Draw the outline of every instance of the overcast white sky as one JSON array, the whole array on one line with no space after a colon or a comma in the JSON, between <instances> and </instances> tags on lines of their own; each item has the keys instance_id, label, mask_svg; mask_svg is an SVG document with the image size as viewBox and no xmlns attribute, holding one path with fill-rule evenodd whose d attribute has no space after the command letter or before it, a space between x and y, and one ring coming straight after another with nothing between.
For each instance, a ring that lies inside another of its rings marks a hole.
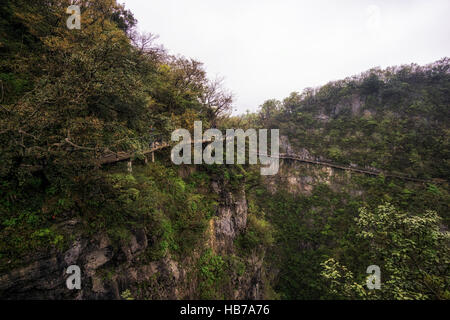
<instances>
[{"instance_id":1,"label":"overcast white sky","mask_svg":"<svg viewBox=\"0 0 450 320\"><path fill-rule=\"evenodd\" d=\"M332 80L338 80L367 70L375 66L385 67L393 65L413 63L426 64L450 55L450 0L444 0L338 0L188 0L118 0L134 13L139 22L139 30L160 35L159 41L173 54L181 54L203 62L210 78L223 75L227 87L235 94L235 113L242 113L248 110L255 111L265 100L273 98L282 99L294 91L301 92L304 88L322 85Z\"/></svg>"}]
</instances>

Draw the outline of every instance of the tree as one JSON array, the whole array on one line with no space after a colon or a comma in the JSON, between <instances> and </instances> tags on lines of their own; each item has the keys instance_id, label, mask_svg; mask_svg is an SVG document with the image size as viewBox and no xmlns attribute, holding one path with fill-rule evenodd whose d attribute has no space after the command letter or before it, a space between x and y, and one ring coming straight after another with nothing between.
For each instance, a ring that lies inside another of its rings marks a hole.
<instances>
[{"instance_id":1,"label":"tree","mask_svg":"<svg viewBox=\"0 0 450 320\"><path fill-rule=\"evenodd\" d=\"M329 280L332 293L345 298L378 299L450 299L450 294L449 265L450 267L449 232L441 230L441 218L433 211L427 211L419 216L401 212L388 203L378 207L373 213L362 207L356 222L359 231L358 236L369 243L371 260L367 265L379 265L381 269L381 289L369 291L356 281L352 273L349 269L333 259L324 262L322 276Z\"/></svg>"},{"instance_id":2,"label":"tree","mask_svg":"<svg viewBox=\"0 0 450 320\"><path fill-rule=\"evenodd\" d=\"M264 102L260 109L259 113L261 121L265 128L266 127L270 127L270 124L278 114L280 112L281 106L281 102L275 99L271 99L273 100L268 100Z\"/></svg>"},{"instance_id":3,"label":"tree","mask_svg":"<svg viewBox=\"0 0 450 320\"><path fill-rule=\"evenodd\" d=\"M232 93L228 92L224 87L223 82L223 78L216 78L215 80L211 80L206 84L204 92L201 98L202 103L207 109L208 118L210 121L212 126L215 127L217 126L216 119L223 116L228 115L232 107L233 97Z\"/></svg>"}]
</instances>

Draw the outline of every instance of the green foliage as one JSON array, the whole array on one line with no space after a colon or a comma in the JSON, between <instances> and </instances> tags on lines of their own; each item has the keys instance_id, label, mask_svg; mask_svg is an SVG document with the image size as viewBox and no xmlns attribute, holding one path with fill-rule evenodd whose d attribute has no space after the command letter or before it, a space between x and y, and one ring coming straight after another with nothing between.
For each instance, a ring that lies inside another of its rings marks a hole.
<instances>
[{"instance_id":1,"label":"green foliage","mask_svg":"<svg viewBox=\"0 0 450 320\"><path fill-rule=\"evenodd\" d=\"M353 291L353 296L338 295L330 287L330 283L322 276L323 268L322 263L331 257L353 272L352 285L365 283L366 267L376 263L370 254L369 243L358 236L358 227L353 220L359 213L359 207L365 206L374 210L378 207L380 199L390 199L397 207L419 215L429 209L435 210L446 217L448 200L448 194L445 188L435 186L438 191L430 187L377 177L358 175L352 175L351 179L346 178L345 184L337 190L332 190L328 185L316 183L310 195L290 194L280 185L276 194L269 193L263 189L257 188L249 190L249 210L264 211L266 219L273 227L274 244L268 247L265 260L268 265L280 271L273 281L274 289L282 299L312 299L363 298ZM243 239L252 240L252 232L240 237L237 244L242 245ZM317 174L316 170L310 169L301 175ZM354 190L363 190L361 194L353 195ZM338 281L343 279L328 278ZM371 298L367 294L364 298ZM336 290L345 290L337 287Z\"/></svg>"},{"instance_id":2,"label":"green foliage","mask_svg":"<svg viewBox=\"0 0 450 320\"><path fill-rule=\"evenodd\" d=\"M354 281L354 277L353 273L333 259L331 258L321 264L323 268L323 270L321 274L326 280L329 284L329 292L333 298L340 298L344 297L348 299L363 299L371 296L371 291L367 290L360 284Z\"/></svg>"},{"instance_id":3,"label":"green foliage","mask_svg":"<svg viewBox=\"0 0 450 320\"><path fill-rule=\"evenodd\" d=\"M107 231L110 236L118 241L126 240L128 232L138 227L145 227L149 232L153 245L148 248L147 257L152 260L156 260L165 256L169 253L185 256L190 254L202 239L209 219L217 206L214 196L207 192L201 193L194 181L198 181L199 174L190 180L190 176L186 181L178 176L174 168L168 167L158 163L154 163L143 167L135 166L132 174L117 172L113 172L107 175L102 183L102 188L108 188L108 198L100 204L90 201L86 207L87 211L95 209L95 213L88 216L93 233L103 230Z\"/></svg>"},{"instance_id":4,"label":"green foliage","mask_svg":"<svg viewBox=\"0 0 450 320\"><path fill-rule=\"evenodd\" d=\"M241 250L244 255L248 255L256 249L264 248L264 250L271 247L274 242L273 228L267 220L265 220L265 216L263 212L257 212L258 209L255 204L250 204L250 208L249 213L247 220L247 228L236 240L237 245Z\"/></svg>"},{"instance_id":5,"label":"green foliage","mask_svg":"<svg viewBox=\"0 0 450 320\"><path fill-rule=\"evenodd\" d=\"M381 289L368 292L354 280L353 274L344 266L333 260L329 260L323 264L324 270L322 274L331 283L331 291L339 297L349 298L392 299L450 299L449 278L448 279L450 256L449 244L450 239L448 231L441 231L442 219L433 211L428 210L421 214L415 215L404 213L387 203L379 206L375 211L369 211L365 208L361 208L356 223L358 230L358 236L368 242L371 264L379 265L381 269L382 284Z\"/></svg>"},{"instance_id":6,"label":"green foliage","mask_svg":"<svg viewBox=\"0 0 450 320\"><path fill-rule=\"evenodd\" d=\"M216 255L209 249L203 253L198 262L199 278L199 286L198 290L200 299L212 299L216 300L220 299L224 299L224 292L223 287L226 283L227 278L225 270L225 262L220 255Z\"/></svg>"},{"instance_id":7,"label":"green foliage","mask_svg":"<svg viewBox=\"0 0 450 320\"><path fill-rule=\"evenodd\" d=\"M416 65L395 67L384 70L374 69L355 77L330 83L316 90L307 89L301 94L293 93L281 103L268 100L262 107L256 118L261 118L259 124L271 128L280 128L281 134L288 137L291 143L296 149L305 148L314 156L325 157L338 163L347 164L354 163L361 167L368 166L418 177L447 179L450 174L448 127L449 120L448 105L448 97L450 93L449 59L445 58L430 65L422 67ZM272 114L270 121L266 121L269 106L277 105L278 112Z\"/></svg>"},{"instance_id":8,"label":"green foliage","mask_svg":"<svg viewBox=\"0 0 450 320\"><path fill-rule=\"evenodd\" d=\"M126 290L121 293L121 295L122 299L127 300L134 300L134 299L129 289Z\"/></svg>"},{"instance_id":9,"label":"green foliage","mask_svg":"<svg viewBox=\"0 0 450 320\"><path fill-rule=\"evenodd\" d=\"M357 209L357 205L353 202L348 202L348 196L334 192L324 185L318 185L310 196L294 195L288 193L281 189L275 194L264 192L255 192L255 201L266 214L266 219L272 226L272 245L267 246L266 262L273 268L280 270L274 282L274 288L282 299L319 299L326 296L326 286L319 276L321 270L320 265L325 254L335 252L344 255L354 249L353 241L355 238L353 232L347 228L348 222L352 220L352 216Z\"/></svg>"},{"instance_id":10,"label":"green foliage","mask_svg":"<svg viewBox=\"0 0 450 320\"><path fill-rule=\"evenodd\" d=\"M141 261L155 261L169 256L180 261L202 251L207 225L216 212L220 198L210 190L212 180L218 181L225 192L240 192L245 185L249 208L247 228L236 240L237 256L220 256L209 250L202 253L197 263L198 297L202 299L220 299L228 297L230 275L246 276L249 255L263 255L266 268L275 271L271 296L286 299L360 298L407 299L448 299L448 234L440 229L448 227L450 195L445 181L450 176L448 114L450 83L448 57L424 68L414 65L383 70L373 69L360 76L330 83L316 90L306 89L302 94L294 93L282 101L267 100L257 114L248 113L240 117L225 117L231 105L231 95L221 88L220 83L209 81L201 63L192 59L170 56L163 48L153 45L154 36L136 34L133 14L112 0L82 1L83 25L81 30L68 30L64 23L69 0L0 2L0 272L7 272L20 265L31 252L43 250L62 251L70 236L61 227L69 218L81 221L83 237L105 232L116 246L128 241L136 229L146 231L149 245ZM123 164L99 167L99 159L129 153L139 160L155 139L169 140L170 133L177 128L192 129L195 119L220 128L279 128L295 149L306 148L312 156L323 157L338 163L368 166L418 177L442 179L424 186L385 177L350 176L342 188L331 188L334 184L314 182L311 194L290 195L281 185L275 193L268 192L264 181L248 166L202 166L183 179L177 168L162 162L135 167L129 174ZM368 293L362 285L368 262L382 266L383 290ZM159 298L159 281L157 275L139 288L151 297ZM124 299L134 298L127 289L121 294ZM377 206L382 201L389 201L393 205Z\"/></svg>"},{"instance_id":11,"label":"green foliage","mask_svg":"<svg viewBox=\"0 0 450 320\"><path fill-rule=\"evenodd\" d=\"M164 256L170 250L185 256L196 246L205 228L208 217L212 216L216 203L207 193L198 193L196 185L184 181L172 170L163 166L156 166L125 175L119 164L116 168L99 167L98 160L106 156L113 157L123 153L132 153L141 159L143 153L156 138L166 140L175 128L192 128L195 119L211 123L230 107L231 99L217 82L214 86L207 78L202 64L192 59L171 56L162 48L153 44L154 36L138 34L135 29L136 22L132 13L114 0L79 1L82 13L82 29L70 31L66 26L66 10L71 2L66 0L46 1L2 1L0 5L0 211L0 267L10 268L30 251L49 246L59 247L63 240L53 232L59 222L72 218L80 219L89 235L105 231L115 243L127 241L133 229L144 227L155 232L151 256ZM215 102L222 102L221 111L212 106Z\"/></svg>"},{"instance_id":12,"label":"green foliage","mask_svg":"<svg viewBox=\"0 0 450 320\"><path fill-rule=\"evenodd\" d=\"M307 175L326 180L333 189L314 180L309 184L313 189L310 195L294 195L276 180L276 194L270 193L257 185L265 182L255 180L250 189L250 197L255 197L257 206L266 213L266 219L274 228L274 245L269 247L266 259L273 268L280 271L274 281L274 289L285 299L372 298L381 297L360 289L365 277L365 269L372 258L369 251L370 243L358 237L358 227L353 220L358 214L358 208L364 206L374 212L381 201L389 201L402 212L409 212L414 216L422 216L430 210L435 211L442 219L442 228L448 227L450 217L448 213L449 194L447 181L449 176L448 97L450 92L449 59L445 58L430 65L422 67L415 65L389 68L385 70L373 69L361 75L330 83L318 89L305 89L302 94L294 93L282 101L268 100L257 114L248 114L239 118L225 121L223 125L250 124L254 127L266 127L280 129L280 133L288 138L293 150L307 149L312 158L319 157L338 164L371 167L388 172L436 180L426 186L389 178L382 175L375 177L356 174L341 177L337 171L330 178L313 169L289 172L297 166L286 164L285 174L300 176ZM236 243L249 250L260 241L250 229ZM443 285L443 278L425 275L424 283L438 287ZM433 298L424 286L414 289L424 297ZM389 298L403 298L408 295L397 288L399 294ZM416 234L404 234L404 238L414 242ZM438 292L441 298L448 295L439 288ZM337 290L348 293L339 295ZM337 283L345 283L340 288ZM325 278L319 275L324 272Z\"/></svg>"}]
</instances>

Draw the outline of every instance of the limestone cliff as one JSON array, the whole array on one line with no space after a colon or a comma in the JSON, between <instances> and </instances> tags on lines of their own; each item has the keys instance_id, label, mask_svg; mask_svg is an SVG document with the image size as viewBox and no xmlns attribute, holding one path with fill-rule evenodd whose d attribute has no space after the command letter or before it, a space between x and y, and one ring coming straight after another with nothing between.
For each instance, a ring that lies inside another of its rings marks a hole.
<instances>
[{"instance_id":1,"label":"limestone cliff","mask_svg":"<svg viewBox=\"0 0 450 320\"><path fill-rule=\"evenodd\" d=\"M62 252L55 250L36 252L28 256L23 266L0 276L0 293L4 299L122 299L122 293L128 290L133 297L140 299L192 299L197 298L196 292L198 281L195 270L200 251L210 247L215 254L230 256L236 255L234 240L245 230L247 223L247 203L244 187L234 194L225 190L216 182L212 182L211 189L219 195L220 201L216 214L210 221L206 236L205 248L198 248L195 254L180 261L171 258L170 254L156 261L149 261L142 256L152 240L151 230L141 229L134 230L128 241L123 241L118 245L113 243L107 234L98 234L92 237L83 234L82 222L78 220L68 220L59 227L72 236L73 240L67 249ZM239 275L233 271L229 271L229 283L224 297L232 299L262 299L261 284L262 259L253 254L245 263L249 265L244 274ZM81 290L70 290L66 288L67 268L71 265L78 265L81 269Z\"/></svg>"}]
</instances>

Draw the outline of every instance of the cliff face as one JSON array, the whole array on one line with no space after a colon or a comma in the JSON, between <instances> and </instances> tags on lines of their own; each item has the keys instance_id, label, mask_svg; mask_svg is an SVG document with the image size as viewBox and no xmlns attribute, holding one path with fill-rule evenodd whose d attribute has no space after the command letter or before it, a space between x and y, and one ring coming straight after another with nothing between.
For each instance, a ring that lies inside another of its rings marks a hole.
<instances>
[{"instance_id":1,"label":"cliff face","mask_svg":"<svg viewBox=\"0 0 450 320\"><path fill-rule=\"evenodd\" d=\"M124 244L119 248L114 248L107 235L98 235L90 239L78 235L68 250L62 253L52 252L44 252L31 255L27 266L12 271L0 278L0 289L4 298L13 299L25 298L30 299L112 299L120 297L121 287L133 278L140 279L146 278L158 269L159 265L150 265L138 270L133 267L139 260L138 256L149 245L145 230L136 230L128 244ZM65 273L69 265L78 265L81 269L81 290L68 290L65 283L67 277ZM119 270L128 270L124 277L115 275L110 279L103 279L95 272L106 265ZM66 229L73 232L77 229L79 221L73 220L67 222Z\"/></svg>"},{"instance_id":2,"label":"cliff face","mask_svg":"<svg viewBox=\"0 0 450 320\"><path fill-rule=\"evenodd\" d=\"M208 245L216 254L231 256L235 256L238 254L234 243L238 236L245 233L247 227L248 213L248 205L245 191L243 187L237 192L233 193L221 190L218 184L213 182L213 190L221 195L222 200L217 212L217 216L212 219L208 231L209 236ZM263 256L255 252L246 257L245 262L247 266L246 270L242 275L234 272L231 275L229 298L236 299L255 300L263 298L263 286L262 276L264 272L263 267Z\"/></svg>"},{"instance_id":3,"label":"cliff face","mask_svg":"<svg viewBox=\"0 0 450 320\"><path fill-rule=\"evenodd\" d=\"M232 254L234 251L234 244L233 242L239 234L245 230L247 223L247 210L248 210L245 190L241 189L235 194L228 191L222 191L217 183L213 181L212 186L214 191L221 196L221 203L219 206L216 217L211 220L209 234L210 232L210 238L209 245L215 253L226 254Z\"/></svg>"},{"instance_id":4,"label":"cliff face","mask_svg":"<svg viewBox=\"0 0 450 320\"><path fill-rule=\"evenodd\" d=\"M264 259L267 249L263 245L242 255L236 244L237 239L248 232L250 215L248 197L243 184L231 191L220 182L212 180L208 191L215 194L218 203L215 214L209 221L202 244L191 255L180 260L168 254L158 260L150 261L145 255L146 250L153 245L153 230L138 228L132 230L128 240L116 243L105 233L88 236L83 231L83 221L76 219L66 221L58 228L66 234L71 234L72 240L67 249L61 252L56 250L37 252L29 256L21 268L17 268L0 277L0 296L10 299L121 299L124 292L130 291L132 297L140 299L199 299L198 289L202 281L198 274L198 264L203 251L210 249L213 255L237 260L246 267L241 271L231 268L227 269L227 283L219 288L224 298L235 299L265 299L267 286L274 285L274 276L280 271L278 267L271 268L272 278L269 282L267 276L268 262ZM261 186L274 196L279 192L286 192L294 196L310 196L317 185L324 184L335 190L340 190L350 181L347 173L329 168L282 160L278 175L263 178ZM68 290L66 286L66 270L71 265L78 265L81 270L81 290ZM281 137L281 152L301 154L306 158L312 157L306 149L296 150L292 147L287 137ZM191 168L180 168L178 174L185 179L196 172ZM300 244L300 248L310 248L314 245L303 239Z\"/></svg>"},{"instance_id":5,"label":"cliff face","mask_svg":"<svg viewBox=\"0 0 450 320\"><path fill-rule=\"evenodd\" d=\"M342 246L343 241L352 244L357 242L349 226L357 215L359 207L372 203L377 204L380 192L386 190L400 199L408 189L420 191L421 186L413 183L381 179L341 170L289 160L281 160L279 174L274 176L262 177L255 190L242 184L230 189L220 181L212 179L204 188L213 195L217 202L215 213L209 220L202 240L192 254L180 259L169 252L161 258L152 260L145 253L154 243L154 231L149 228L135 228L128 239L119 243L113 241L105 232L91 236L85 235L83 221L77 219L67 220L57 228L72 236L71 244L63 251L51 250L30 254L21 268L16 268L0 276L0 298L9 299L121 299L127 295L137 299L198 299L204 297L199 293L206 282L200 273L202 256L207 251L229 263L224 269L225 283L213 278L212 284L219 293L217 298L236 299L266 299L276 297L295 299L321 298L326 289L320 280L320 265L324 255L332 255L334 251L344 256L346 248ZM260 242L264 237L259 235L257 249L240 246L241 237L264 230L264 222L275 228L275 242L272 246ZM81 290L70 290L66 289L67 269L71 265L78 265L81 269ZM290 144L288 137L282 137L281 152L299 153L305 158L311 157L308 149L297 149ZM182 167L178 175L186 179L196 172ZM396 186L394 182L401 184L401 190Z\"/></svg>"},{"instance_id":6,"label":"cliff face","mask_svg":"<svg viewBox=\"0 0 450 320\"><path fill-rule=\"evenodd\" d=\"M150 262L142 256L152 240L151 230L141 229L134 229L129 239L118 245L113 243L107 234L99 234L93 237L83 236L81 221L71 220L61 224L60 229L73 235L73 241L65 252L50 251L37 252L29 256L24 266L0 276L0 290L2 298L11 299L121 299L124 291L129 290L134 298L169 299L197 298L197 289L199 282L196 272L198 258L202 249L209 248L214 254L224 256L233 256L237 254L234 244L235 239L246 229L248 209L244 188L234 193L222 189L217 182L212 182L211 188L219 196L220 200L216 214L210 221L206 234L205 248L198 248L193 255L179 262L171 258L170 254L159 260ZM247 268L245 272L240 274L229 270L228 281L224 294L229 299L262 299L261 285L262 259L255 254L246 259ZM81 290L70 290L66 288L67 268L71 265L78 265L81 270Z\"/></svg>"}]
</instances>

